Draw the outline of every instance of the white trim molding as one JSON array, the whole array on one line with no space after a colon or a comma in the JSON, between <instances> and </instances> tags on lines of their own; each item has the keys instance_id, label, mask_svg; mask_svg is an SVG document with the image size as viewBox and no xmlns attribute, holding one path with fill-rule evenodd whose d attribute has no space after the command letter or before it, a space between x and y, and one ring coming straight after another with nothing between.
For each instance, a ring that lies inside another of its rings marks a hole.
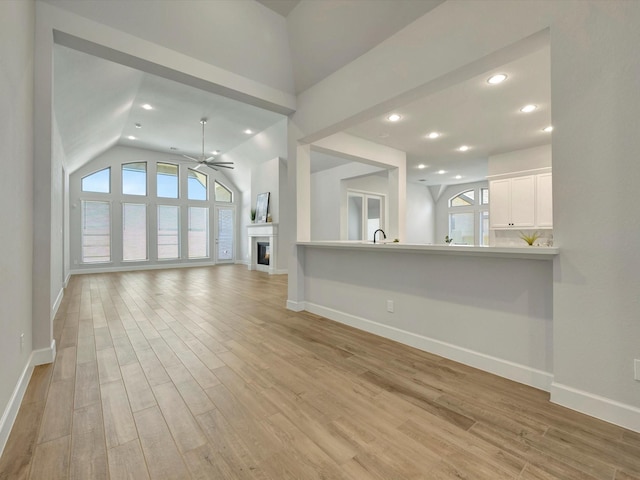
<instances>
[{"instance_id":1,"label":"white trim molding","mask_svg":"<svg viewBox=\"0 0 640 480\"><path fill-rule=\"evenodd\" d=\"M51 319L53 319L57 313L58 310L62 301L64 294L64 288L61 288L53 305L51 313Z\"/></svg>"},{"instance_id":2,"label":"white trim molding","mask_svg":"<svg viewBox=\"0 0 640 480\"><path fill-rule=\"evenodd\" d=\"M45 364L51 363L55 360L56 352L56 347L55 340L52 340L51 347L33 351L30 356L20 376L4 412L0 420L0 456L2 455L18 413L35 366Z\"/></svg>"},{"instance_id":3,"label":"white trim molding","mask_svg":"<svg viewBox=\"0 0 640 480\"><path fill-rule=\"evenodd\" d=\"M398 342L493 374L545 391L549 391L553 380L552 373L540 370L488 355L438 340L379 323L319 305L307 302L302 302L296 305L303 305L305 310L330 319ZM287 301L287 308L294 310L290 305L295 306L295 302Z\"/></svg>"},{"instance_id":4,"label":"white trim molding","mask_svg":"<svg viewBox=\"0 0 640 480\"><path fill-rule=\"evenodd\" d=\"M298 312L304 311L306 308L306 306L305 302L296 302L291 300L287 300L286 304L286 308L293 311Z\"/></svg>"},{"instance_id":5,"label":"white trim molding","mask_svg":"<svg viewBox=\"0 0 640 480\"><path fill-rule=\"evenodd\" d=\"M636 432L640 432L640 408L639 408L568 386L554 381L551 385L551 396L550 401L557 404L571 409Z\"/></svg>"}]
</instances>

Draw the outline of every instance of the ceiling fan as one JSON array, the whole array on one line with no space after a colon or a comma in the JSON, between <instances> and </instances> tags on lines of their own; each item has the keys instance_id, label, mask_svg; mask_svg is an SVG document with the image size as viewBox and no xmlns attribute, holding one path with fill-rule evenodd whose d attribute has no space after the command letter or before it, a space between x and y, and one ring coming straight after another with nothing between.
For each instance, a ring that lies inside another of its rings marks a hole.
<instances>
[{"instance_id":1,"label":"ceiling fan","mask_svg":"<svg viewBox=\"0 0 640 480\"><path fill-rule=\"evenodd\" d=\"M205 155L204 138L204 127L207 122L207 118L202 118L200 122L202 126L202 152L201 156L197 158L184 154L182 155L188 159L207 166L218 172L218 168L222 168L233 169L234 162L221 162L211 161L216 157L212 156L206 157Z\"/></svg>"}]
</instances>

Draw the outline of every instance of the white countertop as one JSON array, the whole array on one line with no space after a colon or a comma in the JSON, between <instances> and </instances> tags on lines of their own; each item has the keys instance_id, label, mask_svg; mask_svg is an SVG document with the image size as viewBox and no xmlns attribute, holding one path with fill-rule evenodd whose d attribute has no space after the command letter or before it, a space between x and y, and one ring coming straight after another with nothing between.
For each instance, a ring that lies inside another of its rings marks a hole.
<instances>
[{"instance_id":1,"label":"white countertop","mask_svg":"<svg viewBox=\"0 0 640 480\"><path fill-rule=\"evenodd\" d=\"M396 252L467 256L531 259L550 260L559 253L559 247L541 247L533 246L511 247L478 246L462 245L442 245L397 243L389 242L377 243L357 241L310 241L308 242L297 242L297 245L306 247L319 248L349 249L387 253Z\"/></svg>"}]
</instances>

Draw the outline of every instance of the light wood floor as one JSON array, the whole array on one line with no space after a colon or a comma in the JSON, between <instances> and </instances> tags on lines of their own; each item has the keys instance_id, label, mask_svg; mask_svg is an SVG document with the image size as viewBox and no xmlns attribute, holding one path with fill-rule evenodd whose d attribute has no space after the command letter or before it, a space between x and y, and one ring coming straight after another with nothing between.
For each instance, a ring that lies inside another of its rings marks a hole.
<instances>
[{"instance_id":1,"label":"light wood floor","mask_svg":"<svg viewBox=\"0 0 640 480\"><path fill-rule=\"evenodd\" d=\"M14 428L0 463L0 478L5 479L254 479L523 479L640 480L640 435L548 403L548 394L306 313L296 314L285 309L286 276L270 276L238 266L204 268L73 276L53 327L59 351L55 364L36 368Z\"/></svg>"}]
</instances>

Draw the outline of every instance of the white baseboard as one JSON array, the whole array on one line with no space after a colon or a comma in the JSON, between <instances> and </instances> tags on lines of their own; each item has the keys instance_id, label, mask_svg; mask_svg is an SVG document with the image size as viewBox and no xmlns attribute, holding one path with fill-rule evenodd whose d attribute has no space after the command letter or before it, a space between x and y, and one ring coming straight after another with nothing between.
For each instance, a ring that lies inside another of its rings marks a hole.
<instances>
[{"instance_id":1,"label":"white baseboard","mask_svg":"<svg viewBox=\"0 0 640 480\"><path fill-rule=\"evenodd\" d=\"M286 304L286 308L293 311L297 312L304 311L306 308L305 302L296 302L291 300L287 300Z\"/></svg>"},{"instance_id":2,"label":"white baseboard","mask_svg":"<svg viewBox=\"0 0 640 480\"><path fill-rule=\"evenodd\" d=\"M53 319L57 313L64 295L64 288L61 288L53 305L50 318Z\"/></svg>"},{"instance_id":3,"label":"white baseboard","mask_svg":"<svg viewBox=\"0 0 640 480\"><path fill-rule=\"evenodd\" d=\"M56 354L56 343L54 338L51 342L50 347L33 351L31 355L31 362L32 366L36 366L51 363L55 360Z\"/></svg>"},{"instance_id":4,"label":"white baseboard","mask_svg":"<svg viewBox=\"0 0 640 480\"><path fill-rule=\"evenodd\" d=\"M294 310L302 304L307 311L356 328L435 354L466 365L474 367L508 379L546 391L550 390L553 377L552 373L547 372L488 355L438 340L396 328L315 304L304 302L298 303L287 301L287 308Z\"/></svg>"},{"instance_id":5,"label":"white baseboard","mask_svg":"<svg viewBox=\"0 0 640 480\"><path fill-rule=\"evenodd\" d=\"M106 267L97 267L77 269L73 269L70 273L74 275L81 274L93 274L97 273L120 272L132 271L153 270L165 269L184 268L197 267L214 266L219 264L211 262L193 262L195 263L175 264L156 264L150 265L146 264Z\"/></svg>"},{"instance_id":6,"label":"white baseboard","mask_svg":"<svg viewBox=\"0 0 640 480\"><path fill-rule=\"evenodd\" d=\"M631 405L626 404L558 383L553 382L551 386L551 402L558 404L571 409L605 421L640 433L640 409Z\"/></svg>"},{"instance_id":7,"label":"white baseboard","mask_svg":"<svg viewBox=\"0 0 640 480\"><path fill-rule=\"evenodd\" d=\"M55 340L52 340L51 347L34 351L31 354L20 376L3 414L0 420L0 457L3 452L15 421L35 366L48 363L52 363L55 358L56 351Z\"/></svg>"}]
</instances>

